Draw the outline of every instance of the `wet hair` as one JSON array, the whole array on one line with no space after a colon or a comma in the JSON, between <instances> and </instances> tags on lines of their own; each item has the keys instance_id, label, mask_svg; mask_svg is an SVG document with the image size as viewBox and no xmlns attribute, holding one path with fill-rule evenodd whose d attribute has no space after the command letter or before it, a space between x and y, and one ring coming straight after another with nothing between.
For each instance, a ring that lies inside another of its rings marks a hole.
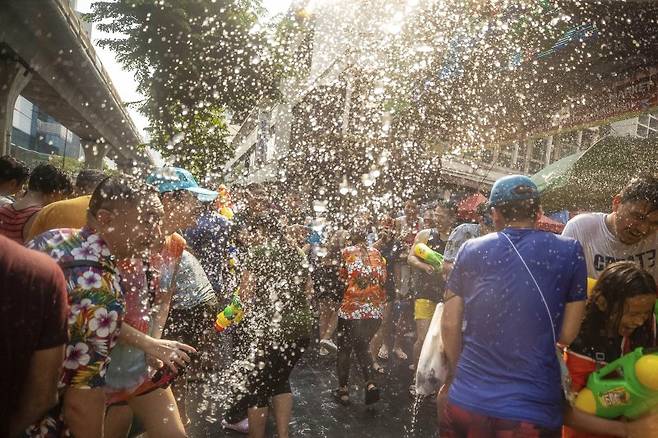
<instances>
[{"instance_id":1,"label":"wet hair","mask_svg":"<svg viewBox=\"0 0 658 438\"><path fill-rule=\"evenodd\" d=\"M418 204L415 200L411 199L408 200L403 203L403 208L406 208L407 206L411 206L415 208L418 208Z\"/></svg>"},{"instance_id":2,"label":"wet hair","mask_svg":"<svg viewBox=\"0 0 658 438\"><path fill-rule=\"evenodd\" d=\"M506 221L518 221L535 219L536 216L540 208L540 203L538 199L527 199L525 200L520 200L510 201L499 204L494 207L502 216Z\"/></svg>"},{"instance_id":3,"label":"wet hair","mask_svg":"<svg viewBox=\"0 0 658 438\"><path fill-rule=\"evenodd\" d=\"M609 264L599 278L588 301L581 332L585 338L589 337L593 339L583 339L586 345L595 345L601 342L601 339L594 339L601 337L601 329L606 327L609 322L613 322L614 326L618 327L623 316L626 299L642 295L656 295L656 284L652 275L633 262L627 261L622 261ZM643 330L639 327L633 335L634 346L647 345L651 342L652 335L651 330ZM602 311L597 304L598 298L605 298L606 308Z\"/></svg>"},{"instance_id":4,"label":"wet hair","mask_svg":"<svg viewBox=\"0 0 658 438\"><path fill-rule=\"evenodd\" d=\"M262 231L267 238L282 237L286 234L286 228L273 213L255 214L249 210L245 210L236 216L232 227L231 234L233 235L233 229L235 229L235 235L239 234L240 231L247 231L252 232L258 230Z\"/></svg>"},{"instance_id":5,"label":"wet hair","mask_svg":"<svg viewBox=\"0 0 658 438\"><path fill-rule=\"evenodd\" d=\"M87 194L91 194L99 183L108 176L102 171L97 169L83 169L77 174L75 185L79 192Z\"/></svg>"},{"instance_id":6,"label":"wet hair","mask_svg":"<svg viewBox=\"0 0 658 438\"><path fill-rule=\"evenodd\" d=\"M89 205L89 212L95 216L100 209L122 208L126 203L134 203L139 200L152 195L158 196L157 189L138 178L126 175L117 175L105 178L97 185L92 194Z\"/></svg>"},{"instance_id":7,"label":"wet hair","mask_svg":"<svg viewBox=\"0 0 658 438\"><path fill-rule=\"evenodd\" d=\"M650 212L658 210L658 177L647 175L641 177L635 178L629 182L629 183L620 193L622 203L630 202L647 201L650 205Z\"/></svg>"},{"instance_id":8,"label":"wet hair","mask_svg":"<svg viewBox=\"0 0 658 438\"><path fill-rule=\"evenodd\" d=\"M166 192L159 192L159 196L161 200L166 196L170 196L172 200L177 201L182 201L187 193L193 193L189 191L184 189L175 190ZM205 208L206 206L214 208L214 202L211 201L203 203Z\"/></svg>"},{"instance_id":9,"label":"wet hair","mask_svg":"<svg viewBox=\"0 0 658 438\"><path fill-rule=\"evenodd\" d=\"M10 156L6 155L1 157L0 158L0 182L6 182L14 180L18 183L19 186L23 184L27 181L29 174L29 168L21 161Z\"/></svg>"},{"instance_id":10,"label":"wet hair","mask_svg":"<svg viewBox=\"0 0 658 438\"><path fill-rule=\"evenodd\" d=\"M71 193L72 189L72 185L71 181L66 173L51 164L40 164L33 169L28 182L28 190L31 191L47 195L59 192L67 195Z\"/></svg>"},{"instance_id":11,"label":"wet hair","mask_svg":"<svg viewBox=\"0 0 658 438\"><path fill-rule=\"evenodd\" d=\"M443 200L439 200L433 208L435 209L437 208L441 208L449 212L453 216L457 214L457 211L456 204L452 202Z\"/></svg>"},{"instance_id":12,"label":"wet hair","mask_svg":"<svg viewBox=\"0 0 658 438\"><path fill-rule=\"evenodd\" d=\"M253 195L254 193L258 192L258 193L266 196L267 195L267 191L264 185L259 183L251 183L246 186L246 191Z\"/></svg>"}]
</instances>

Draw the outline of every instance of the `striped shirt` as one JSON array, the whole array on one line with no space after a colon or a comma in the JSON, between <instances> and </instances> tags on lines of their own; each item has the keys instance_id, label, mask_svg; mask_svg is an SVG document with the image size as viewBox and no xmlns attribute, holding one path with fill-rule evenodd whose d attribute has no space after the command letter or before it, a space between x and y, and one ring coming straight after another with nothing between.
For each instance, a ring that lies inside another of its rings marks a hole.
<instances>
[{"instance_id":1,"label":"striped shirt","mask_svg":"<svg viewBox=\"0 0 658 438\"><path fill-rule=\"evenodd\" d=\"M25 225L28 220L42 208L41 206L31 206L17 211L12 204L0 206L0 234L22 245L24 244L23 231Z\"/></svg>"}]
</instances>

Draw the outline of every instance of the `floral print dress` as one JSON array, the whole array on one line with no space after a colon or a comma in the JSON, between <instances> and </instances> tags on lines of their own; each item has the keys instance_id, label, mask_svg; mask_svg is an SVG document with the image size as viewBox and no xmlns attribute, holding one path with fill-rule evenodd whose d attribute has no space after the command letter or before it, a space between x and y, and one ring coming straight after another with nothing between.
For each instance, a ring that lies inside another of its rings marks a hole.
<instances>
[{"instance_id":1,"label":"floral print dress","mask_svg":"<svg viewBox=\"0 0 658 438\"><path fill-rule=\"evenodd\" d=\"M79 388L96 388L105 386L105 375L109 362L110 352L116 343L124 311L124 302L116 266L107 244L89 229L83 228L82 230L68 229L55 229L42 234L27 244L28 248L44 252L57 261L64 273L66 281L70 308L68 317L69 341L65 350L65 357L59 383L60 390L70 387ZM30 436L67 436L61 417L58 406L38 425L30 429Z\"/></svg>"},{"instance_id":2,"label":"floral print dress","mask_svg":"<svg viewBox=\"0 0 658 438\"><path fill-rule=\"evenodd\" d=\"M344 319L381 319L383 315L383 309L386 299L386 295L383 286L386 280L386 262L377 249L369 248L365 251L356 245L343 250L342 255L343 265L340 272L340 276L347 281L347 286L339 309L338 316Z\"/></svg>"}]
</instances>

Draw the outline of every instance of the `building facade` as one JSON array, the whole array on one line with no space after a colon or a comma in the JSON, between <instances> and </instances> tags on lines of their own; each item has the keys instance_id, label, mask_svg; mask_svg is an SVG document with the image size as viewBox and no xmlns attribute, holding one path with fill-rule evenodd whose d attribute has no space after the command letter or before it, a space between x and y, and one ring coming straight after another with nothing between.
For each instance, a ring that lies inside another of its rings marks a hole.
<instances>
[{"instance_id":1,"label":"building facade","mask_svg":"<svg viewBox=\"0 0 658 438\"><path fill-rule=\"evenodd\" d=\"M446 184L453 187L485 191L500 177L512 173L534 174L555 161L587 149L606 136L628 136L649 139L658 135L658 116L656 96L655 68L638 70L632 67L630 74L611 75L618 79L602 81L599 89L594 87L595 95L582 95L593 103L586 105L573 104L564 106L557 115L542 119L551 119L528 123L528 130L518 133L518 139L479 146L476 150L450 154L450 145L438 145L435 152L442 157L441 175ZM408 4L421 2L386 2L362 1L308 2L306 6L313 13L308 25L312 38L312 56L305 75L282 85L283 102L270 105L265 102L253 111L241 126L233 140L236 152L235 158L228 163L226 173L229 180L260 181L277 177L275 159L278 153L287 150L290 144L290 127L293 123L294 108L304 104L304 96L349 74L350 66L357 64L364 71L376 62L376 43L384 33L403 23L414 11ZM349 83L344 91L342 123L347 126L352 103ZM566 43L562 37L558 42L566 47ZM586 91L577 90L577 96ZM573 34L572 29L564 35ZM609 66L600 66L604 70Z\"/></svg>"},{"instance_id":2,"label":"building facade","mask_svg":"<svg viewBox=\"0 0 658 438\"><path fill-rule=\"evenodd\" d=\"M20 95L14 108L12 135L12 143L14 147L49 155L65 156L77 160L82 157L83 153L80 142L80 138L50 116L42 111L35 105Z\"/></svg>"}]
</instances>

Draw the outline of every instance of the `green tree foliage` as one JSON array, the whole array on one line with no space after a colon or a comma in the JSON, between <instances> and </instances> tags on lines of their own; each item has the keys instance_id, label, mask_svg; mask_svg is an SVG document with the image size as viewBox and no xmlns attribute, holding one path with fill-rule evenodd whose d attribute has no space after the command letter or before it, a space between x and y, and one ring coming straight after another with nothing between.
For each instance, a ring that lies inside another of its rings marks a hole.
<instances>
[{"instance_id":1,"label":"green tree foliage","mask_svg":"<svg viewBox=\"0 0 658 438\"><path fill-rule=\"evenodd\" d=\"M239 122L262 97L275 95L275 70L267 44L266 34L259 23L259 17L264 12L259 0L119 0L94 2L88 18L97 23L99 30L111 33L112 37L99 40L99 44L114 51L119 61L125 69L135 72L139 91L146 97L138 109L149 119L152 146L174 161L189 167L199 178L217 170L233 153L227 139L227 115L231 114L234 123Z\"/></svg>"}]
</instances>

